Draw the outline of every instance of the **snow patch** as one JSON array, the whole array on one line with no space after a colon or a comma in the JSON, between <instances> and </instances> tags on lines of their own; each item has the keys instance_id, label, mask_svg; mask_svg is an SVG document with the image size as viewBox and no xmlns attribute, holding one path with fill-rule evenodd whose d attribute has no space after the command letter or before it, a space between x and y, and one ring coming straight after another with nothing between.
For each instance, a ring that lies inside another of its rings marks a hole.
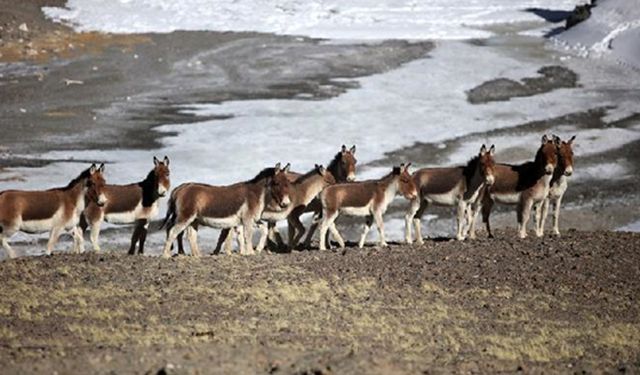
<instances>
[{"instance_id":1,"label":"snow patch","mask_svg":"<svg viewBox=\"0 0 640 375\"><path fill-rule=\"evenodd\" d=\"M567 48L571 49L581 56L598 58L605 57L611 57L624 64L640 69L640 4L635 0L599 0L596 7L592 8L590 18L562 33L557 36L556 40Z\"/></svg>"},{"instance_id":2,"label":"snow patch","mask_svg":"<svg viewBox=\"0 0 640 375\"><path fill-rule=\"evenodd\" d=\"M579 0L462 0L453 2L449 0L432 0L428 2L413 0L243 0L111 0L107 1L89 0L69 0L65 8L49 7L43 8L44 13L53 20L70 24L80 31L99 31L119 33L170 32L176 30L252 31L335 39L452 39L483 38L492 34L478 28L492 24L533 21L541 22L540 18L524 9L535 7L570 11Z\"/></svg>"}]
</instances>

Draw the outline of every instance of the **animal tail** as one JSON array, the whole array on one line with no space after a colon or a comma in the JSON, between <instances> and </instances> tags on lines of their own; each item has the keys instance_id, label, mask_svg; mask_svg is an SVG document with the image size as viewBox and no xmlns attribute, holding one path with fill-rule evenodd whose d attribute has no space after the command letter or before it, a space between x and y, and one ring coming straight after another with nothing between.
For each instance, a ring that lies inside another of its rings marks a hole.
<instances>
[{"instance_id":1,"label":"animal tail","mask_svg":"<svg viewBox=\"0 0 640 375\"><path fill-rule=\"evenodd\" d=\"M175 221L177 216L176 209L176 199L172 193L168 202L168 207L166 215L162 223L161 224L160 229L166 228L167 231L171 229L175 225Z\"/></svg>"}]
</instances>

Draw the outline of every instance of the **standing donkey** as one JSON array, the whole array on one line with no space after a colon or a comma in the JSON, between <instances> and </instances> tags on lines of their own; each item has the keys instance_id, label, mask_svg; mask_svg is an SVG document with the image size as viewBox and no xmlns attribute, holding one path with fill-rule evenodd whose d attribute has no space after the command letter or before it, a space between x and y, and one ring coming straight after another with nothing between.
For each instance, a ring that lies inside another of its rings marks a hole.
<instances>
[{"instance_id":1,"label":"standing donkey","mask_svg":"<svg viewBox=\"0 0 640 375\"><path fill-rule=\"evenodd\" d=\"M544 134L534 160L520 165L495 164L494 184L483 189L482 197L473 209L469 234L470 238L475 238L475 218L481 206L483 218L489 237L493 237L489 219L494 202L506 204L517 204L517 221L519 225L518 234L519 238L527 238L527 224L530 217L532 206L546 198L549 190L549 183L557 164L557 154L555 142Z\"/></svg>"},{"instance_id":2,"label":"standing donkey","mask_svg":"<svg viewBox=\"0 0 640 375\"><path fill-rule=\"evenodd\" d=\"M0 240L9 257L14 258L15 253L8 243L8 239L17 232L35 233L50 231L50 235L45 254L50 255L60 235L65 231L69 231L74 237L74 252L79 253L85 249L81 231L78 225L80 218L85 207L85 200L90 200L99 205L104 205L107 201L104 191L105 182L103 174L104 170L104 163L98 167L94 164L74 179L65 187L51 189L43 191L31 191L9 190L0 192Z\"/></svg>"},{"instance_id":3,"label":"standing donkey","mask_svg":"<svg viewBox=\"0 0 640 375\"><path fill-rule=\"evenodd\" d=\"M165 196L170 187L169 159L166 155L162 161L153 156L154 167L143 181L125 185L105 185L104 192L107 198L107 204L101 206L90 202L85 209L81 225L83 232L87 227L91 227L91 242L95 251L100 251L98 239L102 221L118 224L128 224L135 223L129 251L131 255L135 254L135 247L139 242L139 253L142 254L150 220L157 216L159 209L159 198Z\"/></svg>"},{"instance_id":4,"label":"standing donkey","mask_svg":"<svg viewBox=\"0 0 640 375\"><path fill-rule=\"evenodd\" d=\"M287 219L289 225L288 236L288 244L289 250L292 250L304 234L305 229L300 220L300 216L307 211L308 206L318 195L323 189L336 183L333 174L320 165L316 165L314 169L305 174L298 177L291 185L291 203L287 209L276 211L268 209L263 210L262 219L267 221L270 227L275 227L276 221ZM265 244L268 233L263 232L259 244Z\"/></svg>"},{"instance_id":5,"label":"standing donkey","mask_svg":"<svg viewBox=\"0 0 640 375\"><path fill-rule=\"evenodd\" d=\"M540 216L537 229L537 236L541 237L544 233L544 228L550 202L553 199L554 209L553 219L554 217L553 231L555 235L560 236L559 225L559 218L561 201L568 187L568 178L573 174L573 142L577 136L573 135L568 141L562 141L558 136L553 136L557 146L558 158L558 164L554 171L550 182L550 186L548 195L537 209L537 216ZM539 210L543 211L540 214Z\"/></svg>"},{"instance_id":6,"label":"standing donkey","mask_svg":"<svg viewBox=\"0 0 640 375\"><path fill-rule=\"evenodd\" d=\"M480 198L482 189L493 184L494 178L495 162L493 158L496 146L492 145L488 151L483 143L478 155L469 160L465 166L446 168L424 168L413 173L413 179L418 188L419 196L412 201L405 217L405 239L408 244L412 243L411 223L415 228L416 240L418 244L422 244L423 240L421 232L421 217L430 204L450 206L457 205L457 225L456 240L463 240L466 231L465 224L465 217L474 203Z\"/></svg>"},{"instance_id":7,"label":"standing donkey","mask_svg":"<svg viewBox=\"0 0 640 375\"><path fill-rule=\"evenodd\" d=\"M313 170L304 176L313 178L309 180L299 180L303 175L296 172L288 172L287 176L292 185L293 190L304 189L305 199L295 199L299 202L292 208L288 220L289 227L288 230L289 237L288 246L289 250L295 248L302 237L305 233L305 229L300 220L300 216L305 213L310 212L314 212L314 218L308 231L304 246L309 247L312 237L317 228L322 211L322 205L317 195L322 189L314 196L310 193L315 192L319 186L315 184L319 182L318 173L313 174ZM341 150L335 155L322 175L325 182L333 180L333 183L341 183L355 180L357 159L355 158L356 146L354 145L349 149L343 144ZM227 237L228 230L222 230L214 254L219 252L224 241L227 253L231 251L231 238ZM278 243L283 243L280 237L274 223L269 223L269 230ZM300 196L297 192L295 196ZM307 202L303 206L302 202ZM277 214L282 217L282 213ZM312 198L310 202L308 198Z\"/></svg>"},{"instance_id":8,"label":"standing donkey","mask_svg":"<svg viewBox=\"0 0 640 375\"><path fill-rule=\"evenodd\" d=\"M384 231L383 215L396 194L400 194L409 200L415 199L418 194L415 183L408 171L410 164L392 168L392 172L378 180L372 180L332 185L324 189L320 195L323 211L320 233L320 250L326 250L326 238L327 230L331 230L332 234L342 248L346 245L335 225L335 221L340 213L352 216L365 216L366 220L361 238L358 245L361 249L374 220L378 229L380 246L387 246Z\"/></svg>"},{"instance_id":9,"label":"standing donkey","mask_svg":"<svg viewBox=\"0 0 640 375\"><path fill-rule=\"evenodd\" d=\"M286 208L291 202L289 195L290 183L286 176L287 168L281 170L279 162L274 168L266 168L251 180L226 186L215 186L198 183L186 183L179 186L172 192L169 202L168 212L164 222L167 227L167 237L163 252L165 258L169 258L172 244L185 229L193 256L200 256L200 252L197 242L197 227L201 225L222 229L242 226L244 239L238 238L241 254L253 254L253 248L252 239L254 226L259 220L265 207L275 210Z\"/></svg>"}]
</instances>

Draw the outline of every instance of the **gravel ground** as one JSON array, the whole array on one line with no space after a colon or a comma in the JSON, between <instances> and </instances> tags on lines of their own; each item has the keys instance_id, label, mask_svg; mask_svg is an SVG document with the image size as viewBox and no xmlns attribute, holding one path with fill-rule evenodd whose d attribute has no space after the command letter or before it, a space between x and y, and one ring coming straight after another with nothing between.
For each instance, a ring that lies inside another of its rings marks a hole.
<instances>
[{"instance_id":1,"label":"gravel ground","mask_svg":"<svg viewBox=\"0 0 640 375\"><path fill-rule=\"evenodd\" d=\"M280 255L181 257L165 260L155 257L125 256L123 248L102 254L62 255L23 258L0 263L0 272L5 280L0 287L0 358L4 373L73 372L114 373L205 373L214 368L223 373L387 373L492 372L563 373L640 371L640 234L570 231L560 238L515 240L515 230L497 233L497 239L466 242L431 240L421 247L393 245L389 248L348 249L341 251L306 251Z\"/></svg>"}]
</instances>

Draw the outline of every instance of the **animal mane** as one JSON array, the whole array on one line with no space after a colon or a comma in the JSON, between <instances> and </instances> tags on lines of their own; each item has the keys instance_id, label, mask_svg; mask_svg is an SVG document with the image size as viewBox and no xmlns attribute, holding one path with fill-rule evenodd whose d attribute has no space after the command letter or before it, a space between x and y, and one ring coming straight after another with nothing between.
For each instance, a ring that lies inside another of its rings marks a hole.
<instances>
[{"instance_id":1,"label":"animal mane","mask_svg":"<svg viewBox=\"0 0 640 375\"><path fill-rule=\"evenodd\" d=\"M72 189L74 186L84 179L86 179L90 177L90 168L85 169L82 173L72 180L66 186L62 188L58 188L50 189L51 190L62 190L64 191Z\"/></svg>"},{"instance_id":2,"label":"animal mane","mask_svg":"<svg viewBox=\"0 0 640 375\"><path fill-rule=\"evenodd\" d=\"M318 174L318 168L314 167L314 168L304 174L299 176L294 182L294 183L298 183L302 182L311 177L317 174Z\"/></svg>"},{"instance_id":3,"label":"animal mane","mask_svg":"<svg viewBox=\"0 0 640 375\"><path fill-rule=\"evenodd\" d=\"M274 167L270 167L264 169L258 173L255 177L250 180L246 181L246 183L254 184L257 183L262 180L268 178L275 176L275 169Z\"/></svg>"},{"instance_id":4,"label":"animal mane","mask_svg":"<svg viewBox=\"0 0 640 375\"><path fill-rule=\"evenodd\" d=\"M478 154L467 161L466 165L463 166L463 175L465 178L468 183L472 178L477 168L480 158Z\"/></svg>"},{"instance_id":5,"label":"animal mane","mask_svg":"<svg viewBox=\"0 0 640 375\"><path fill-rule=\"evenodd\" d=\"M332 170L337 167L340 162L342 158L342 152L340 151L336 153L336 154L327 167L327 170Z\"/></svg>"}]
</instances>

